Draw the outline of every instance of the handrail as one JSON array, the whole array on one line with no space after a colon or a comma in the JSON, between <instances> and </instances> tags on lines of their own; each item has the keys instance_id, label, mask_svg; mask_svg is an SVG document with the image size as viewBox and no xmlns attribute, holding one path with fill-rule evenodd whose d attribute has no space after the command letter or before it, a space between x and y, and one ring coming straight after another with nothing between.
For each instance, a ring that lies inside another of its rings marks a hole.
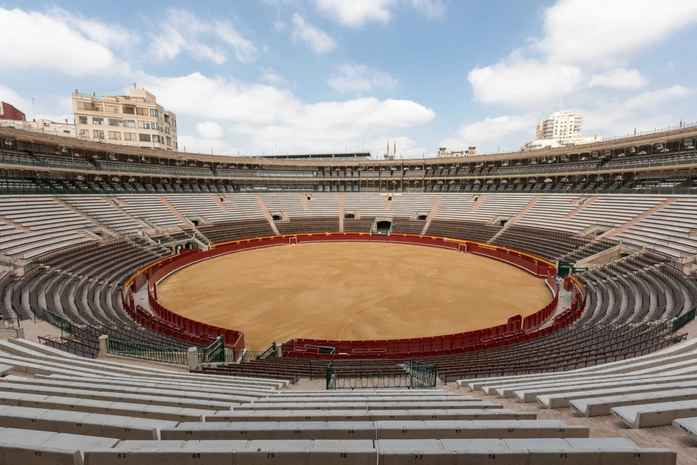
<instances>
[{"instance_id":1,"label":"handrail","mask_svg":"<svg viewBox=\"0 0 697 465\"><path fill-rule=\"evenodd\" d=\"M159 346L133 341L129 341L107 338L107 352L110 354L134 358L183 365L188 365L188 350L174 347L163 346Z\"/></svg>"}]
</instances>

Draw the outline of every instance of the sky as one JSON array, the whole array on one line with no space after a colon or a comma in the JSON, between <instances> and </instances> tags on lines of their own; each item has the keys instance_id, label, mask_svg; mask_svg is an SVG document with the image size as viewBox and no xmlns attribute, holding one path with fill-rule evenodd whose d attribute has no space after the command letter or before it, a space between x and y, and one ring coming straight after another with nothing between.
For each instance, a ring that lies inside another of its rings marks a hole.
<instances>
[{"instance_id":1,"label":"sky","mask_svg":"<svg viewBox=\"0 0 697 465\"><path fill-rule=\"evenodd\" d=\"M105 8L103 2L68 0L53 2L0 0L0 21L3 39L0 45L0 99L14 105L31 117L72 121L71 92L122 95L135 85L155 94L160 105L177 114L179 147L185 151L234 155L370 152L377 157L396 142L398 159L436 155L439 146L458 151L474 145L479 153L516 150L534 138L537 123L559 109L579 112L584 118L583 135L610 137L697 121L697 0L486 0L292 0L122 1Z\"/></svg>"}]
</instances>

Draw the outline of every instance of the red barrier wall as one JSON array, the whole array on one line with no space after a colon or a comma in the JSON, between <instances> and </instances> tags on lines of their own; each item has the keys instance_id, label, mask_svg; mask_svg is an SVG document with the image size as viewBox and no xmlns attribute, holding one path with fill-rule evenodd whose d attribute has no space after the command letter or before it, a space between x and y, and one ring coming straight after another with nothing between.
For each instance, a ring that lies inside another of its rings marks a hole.
<instances>
[{"instance_id":1,"label":"red barrier wall","mask_svg":"<svg viewBox=\"0 0 697 465\"><path fill-rule=\"evenodd\" d=\"M367 233L318 233L263 237L215 244L211 250L205 251L194 249L155 262L140 270L126 281L123 291L124 307L132 318L142 325L171 336L190 342L203 345L208 344L220 335L224 335L226 347L235 350L244 349L244 334L240 331L225 329L197 322L170 311L157 302L157 284L171 274L191 264L222 255L255 248L275 246L292 242L362 241L400 243L445 248L480 255L510 264L541 278L545 277L553 290L557 289L553 278L557 272L553 263L535 256L497 246L468 241L455 240L439 237L402 234L393 234L389 236L372 236ZM579 317L585 307L585 291L580 281L575 280L574 285L577 290L577 296L571 308L555 316L554 323L542 328L556 311L558 299L556 292L552 301L541 310L524 318L519 315L511 316L507 323L494 327L454 334L410 339L343 341L308 339L294 339L283 344L283 356L349 358L401 357L432 355L479 350L527 340L545 335L569 325ZM131 291L136 291L148 283L148 299L153 313L134 305ZM334 354L324 353L323 347L332 347Z\"/></svg>"}]
</instances>

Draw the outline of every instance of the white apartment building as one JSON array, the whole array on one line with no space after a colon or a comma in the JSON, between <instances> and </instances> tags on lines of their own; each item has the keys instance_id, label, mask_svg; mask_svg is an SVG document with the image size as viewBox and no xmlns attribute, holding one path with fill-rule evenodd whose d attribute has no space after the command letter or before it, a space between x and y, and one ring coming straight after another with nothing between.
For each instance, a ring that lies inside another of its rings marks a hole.
<instances>
[{"instance_id":1,"label":"white apartment building","mask_svg":"<svg viewBox=\"0 0 697 465\"><path fill-rule=\"evenodd\" d=\"M575 113L563 112L555 112L547 118L541 121L537 128L536 137L538 140L547 139L571 139L577 137L581 137L583 122L583 118Z\"/></svg>"},{"instance_id":2,"label":"white apartment building","mask_svg":"<svg viewBox=\"0 0 697 465\"><path fill-rule=\"evenodd\" d=\"M583 121L583 117L575 113L569 112L556 112L541 121L536 130L536 140L527 143L521 147L521 151L537 150L545 148L549 148L568 147L602 141L602 137L582 137Z\"/></svg>"},{"instance_id":3,"label":"white apartment building","mask_svg":"<svg viewBox=\"0 0 697 465\"><path fill-rule=\"evenodd\" d=\"M165 110L162 106L157 104L155 95L143 89L130 89L130 96L114 96L104 95L101 100L94 96L76 93L72 94L72 99L77 136L81 138L140 147L164 150L178 150L176 119L175 114Z\"/></svg>"}]
</instances>

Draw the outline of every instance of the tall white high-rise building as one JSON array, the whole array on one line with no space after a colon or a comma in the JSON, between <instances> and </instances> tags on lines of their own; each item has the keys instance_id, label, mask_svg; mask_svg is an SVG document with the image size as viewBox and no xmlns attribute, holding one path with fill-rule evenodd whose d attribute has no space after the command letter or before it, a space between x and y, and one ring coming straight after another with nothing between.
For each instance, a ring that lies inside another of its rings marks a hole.
<instances>
[{"instance_id":1,"label":"tall white high-rise building","mask_svg":"<svg viewBox=\"0 0 697 465\"><path fill-rule=\"evenodd\" d=\"M570 139L582 136L583 117L575 113L565 112L556 112L541 121L537 128L536 139Z\"/></svg>"},{"instance_id":2,"label":"tall white high-rise building","mask_svg":"<svg viewBox=\"0 0 697 465\"><path fill-rule=\"evenodd\" d=\"M573 112L560 112L554 113L540 122L536 129L536 140L529 142L520 149L524 151L546 148L566 147L602 141L602 137L582 137L583 121L583 117Z\"/></svg>"}]
</instances>

